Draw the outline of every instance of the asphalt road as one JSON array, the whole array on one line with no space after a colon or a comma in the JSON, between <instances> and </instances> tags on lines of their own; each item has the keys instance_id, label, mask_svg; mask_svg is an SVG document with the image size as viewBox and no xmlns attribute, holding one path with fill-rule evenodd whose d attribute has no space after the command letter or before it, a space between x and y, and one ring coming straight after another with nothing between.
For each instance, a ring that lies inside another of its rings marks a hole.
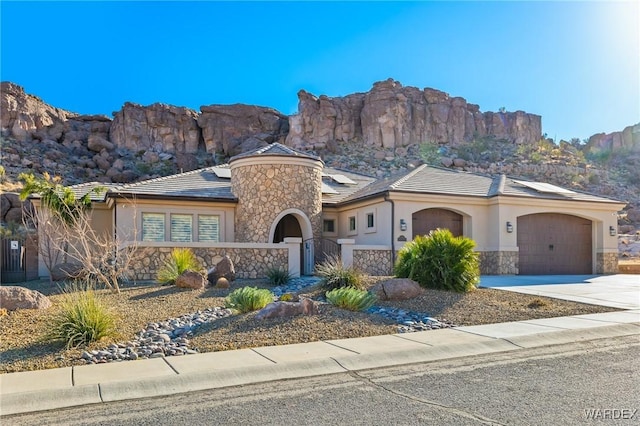
<instances>
[{"instance_id":1,"label":"asphalt road","mask_svg":"<svg viewBox=\"0 0 640 426\"><path fill-rule=\"evenodd\" d=\"M2 425L176 425L189 424L218 425L466 425L493 424L526 425L640 424L640 340L633 336L482 356L294 380L222 389L150 399L125 401L1 418Z\"/></svg>"}]
</instances>

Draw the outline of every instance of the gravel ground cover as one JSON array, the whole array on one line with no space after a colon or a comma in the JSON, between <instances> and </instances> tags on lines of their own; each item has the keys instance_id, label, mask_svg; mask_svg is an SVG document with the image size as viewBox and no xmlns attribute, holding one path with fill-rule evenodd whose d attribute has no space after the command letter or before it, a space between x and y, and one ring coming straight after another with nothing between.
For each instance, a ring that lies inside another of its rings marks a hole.
<instances>
[{"instance_id":1,"label":"gravel ground cover","mask_svg":"<svg viewBox=\"0 0 640 426\"><path fill-rule=\"evenodd\" d=\"M141 284L123 287L120 294L113 294L105 290L99 290L100 296L118 317L118 336L93 344L88 348L66 350L61 343L49 342L44 339L51 318L59 308L60 297L58 288L42 281L23 284L50 296L53 306L45 311L19 310L0 317L0 373L35 370L86 364L81 357L84 351L99 350L113 344L129 341L148 324L215 307L224 307L224 297L235 289L246 285L265 288L269 288L268 282L259 280L238 280L228 289L183 290L173 286L165 287L154 284ZM382 316L339 309L327 304L319 304L319 315L301 317L268 319L259 321L254 318L257 313L235 314L199 326L189 338L189 346L200 352L216 351L388 334L396 333L400 330L395 322ZM427 289L421 297L401 302L379 302L377 306L387 306L425 314L458 325L471 325L613 311L617 309L490 289L479 289L466 294L461 294ZM303 296L318 298L325 292L315 285L301 291ZM370 277L368 286L387 277Z\"/></svg>"}]
</instances>

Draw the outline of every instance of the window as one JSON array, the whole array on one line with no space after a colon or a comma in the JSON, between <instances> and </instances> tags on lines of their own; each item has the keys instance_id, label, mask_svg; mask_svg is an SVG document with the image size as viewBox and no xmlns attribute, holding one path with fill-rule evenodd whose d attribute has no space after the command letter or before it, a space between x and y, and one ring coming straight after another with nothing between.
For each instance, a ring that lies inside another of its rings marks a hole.
<instances>
[{"instance_id":1,"label":"window","mask_svg":"<svg viewBox=\"0 0 640 426\"><path fill-rule=\"evenodd\" d=\"M367 213L366 217L367 219L367 228L373 228L375 227L374 220L374 213Z\"/></svg>"},{"instance_id":2,"label":"window","mask_svg":"<svg viewBox=\"0 0 640 426\"><path fill-rule=\"evenodd\" d=\"M325 219L323 222L323 232L326 233L335 233L335 220L333 219Z\"/></svg>"},{"instance_id":3,"label":"window","mask_svg":"<svg viewBox=\"0 0 640 426\"><path fill-rule=\"evenodd\" d=\"M162 213L142 213L142 241L165 241L165 215Z\"/></svg>"},{"instance_id":4,"label":"window","mask_svg":"<svg viewBox=\"0 0 640 426\"><path fill-rule=\"evenodd\" d=\"M171 230L170 228L171 241L178 242L189 242L193 241L193 216L188 214L172 214L171 217Z\"/></svg>"},{"instance_id":5,"label":"window","mask_svg":"<svg viewBox=\"0 0 640 426\"><path fill-rule=\"evenodd\" d=\"M348 228L349 232L355 232L356 230L356 217L354 216L352 216L348 218Z\"/></svg>"},{"instance_id":6,"label":"window","mask_svg":"<svg viewBox=\"0 0 640 426\"><path fill-rule=\"evenodd\" d=\"M219 242L219 216L207 215L198 215L198 240L202 242L202 241L211 242Z\"/></svg>"}]
</instances>

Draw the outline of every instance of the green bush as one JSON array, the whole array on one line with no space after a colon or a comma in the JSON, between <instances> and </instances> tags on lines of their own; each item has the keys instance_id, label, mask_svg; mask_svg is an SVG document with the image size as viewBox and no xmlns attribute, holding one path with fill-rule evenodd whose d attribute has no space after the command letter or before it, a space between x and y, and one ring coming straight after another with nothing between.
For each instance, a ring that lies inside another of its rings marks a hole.
<instances>
[{"instance_id":1,"label":"green bush","mask_svg":"<svg viewBox=\"0 0 640 426\"><path fill-rule=\"evenodd\" d=\"M115 317L99 299L91 286L87 285L83 286L76 283L64 288L62 295L61 310L53 318L51 322L51 328L47 336L50 340L62 340L67 348L75 348L114 335L116 331L115 322Z\"/></svg>"},{"instance_id":2,"label":"green bush","mask_svg":"<svg viewBox=\"0 0 640 426\"><path fill-rule=\"evenodd\" d=\"M200 271L202 268L194 254L189 248L177 248L172 251L169 259L161 269L157 273L157 280L162 284L167 285L174 284L177 278L184 272L188 270L195 271Z\"/></svg>"},{"instance_id":3,"label":"green bush","mask_svg":"<svg viewBox=\"0 0 640 426\"><path fill-rule=\"evenodd\" d=\"M288 270L282 268L274 267L267 270L267 277L271 285L276 286L285 285L290 281L292 277Z\"/></svg>"},{"instance_id":4,"label":"green bush","mask_svg":"<svg viewBox=\"0 0 640 426\"><path fill-rule=\"evenodd\" d=\"M260 289L253 287L242 287L231 292L225 299L225 307L244 313L256 310L261 309L270 303L274 301L274 296L268 289Z\"/></svg>"},{"instance_id":5,"label":"green bush","mask_svg":"<svg viewBox=\"0 0 640 426\"><path fill-rule=\"evenodd\" d=\"M317 265L316 266L316 274L322 278L322 283L325 288L330 289L345 287L351 287L360 289L364 289L363 277L361 273L352 267L345 267L340 258L336 256L329 256L325 261Z\"/></svg>"},{"instance_id":6,"label":"green bush","mask_svg":"<svg viewBox=\"0 0 640 426\"><path fill-rule=\"evenodd\" d=\"M425 236L418 236L400 250L394 269L396 277L413 279L425 287L463 292L473 290L479 282L479 261L478 254L474 252L475 242L467 237L454 237L448 229L438 229Z\"/></svg>"},{"instance_id":7,"label":"green bush","mask_svg":"<svg viewBox=\"0 0 640 426\"><path fill-rule=\"evenodd\" d=\"M377 299L373 293L367 291L349 287L342 287L326 292L326 297L329 302L335 306L353 311L363 311L373 306Z\"/></svg>"}]
</instances>

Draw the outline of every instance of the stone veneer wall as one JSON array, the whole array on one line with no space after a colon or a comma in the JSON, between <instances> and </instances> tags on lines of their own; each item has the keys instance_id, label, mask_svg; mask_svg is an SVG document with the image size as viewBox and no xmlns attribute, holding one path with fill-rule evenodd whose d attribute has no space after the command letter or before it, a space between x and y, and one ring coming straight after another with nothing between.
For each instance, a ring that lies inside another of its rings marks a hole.
<instances>
[{"instance_id":1,"label":"stone veneer wall","mask_svg":"<svg viewBox=\"0 0 640 426\"><path fill-rule=\"evenodd\" d=\"M514 275L518 274L519 252L515 251L491 251L489 252L478 252L480 261L480 272L484 275Z\"/></svg>"},{"instance_id":2,"label":"stone veneer wall","mask_svg":"<svg viewBox=\"0 0 640 426\"><path fill-rule=\"evenodd\" d=\"M227 254L234 264L237 278L249 279L266 277L267 270L274 267L288 269L288 248L241 248L208 247L204 248L192 248L192 250L204 268L209 269L218 263ZM175 247L138 247L141 257L130 267L133 271L133 279L141 281L154 280L157 272L169 258L170 254Z\"/></svg>"},{"instance_id":3,"label":"stone veneer wall","mask_svg":"<svg viewBox=\"0 0 640 426\"><path fill-rule=\"evenodd\" d=\"M613 274L618 273L618 253L614 252L608 253L596 253L596 274Z\"/></svg>"},{"instance_id":4,"label":"stone veneer wall","mask_svg":"<svg viewBox=\"0 0 640 426\"><path fill-rule=\"evenodd\" d=\"M385 276L393 274L392 253L390 250L365 250L353 249L353 264L354 268L360 271L373 276Z\"/></svg>"},{"instance_id":5,"label":"stone veneer wall","mask_svg":"<svg viewBox=\"0 0 640 426\"><path fill-rule=\"evenodd\" d=\"M240 166L232 167L232 190L238 199L235 215L235 237L237 242L246 242L269 243L269 233L272 225L281 212L288 209L298 209L306 214L311 223L314 238L319 238L321 234L321 226L322 196L321 192L322 174L321 164L314 160L309 160L309 165L293 164L285 162L281 164L247 164Z\"/></svg>"}]
</instances>

